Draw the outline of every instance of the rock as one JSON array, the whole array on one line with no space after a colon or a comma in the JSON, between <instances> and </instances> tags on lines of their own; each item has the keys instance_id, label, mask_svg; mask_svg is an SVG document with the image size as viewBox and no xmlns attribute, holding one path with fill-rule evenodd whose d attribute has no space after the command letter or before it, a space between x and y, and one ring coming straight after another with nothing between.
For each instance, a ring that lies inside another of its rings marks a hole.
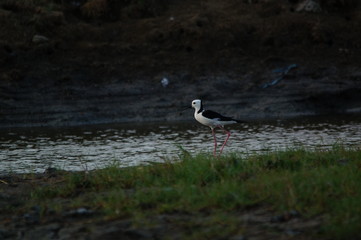
<instances>
[{"instance_id":1,"label":"rock","mask_svg":"<svg viewBox=\"0 0 361 240\"><path fill-rule=\"evenodd\" d=\"M317 12L321 12L322 10L318 2L314 0L306 0L302 2L301 2L296 9L297 12L301 12L303 11L308 12L312 12L316 13Z\"/></svg>"},{"instance_id":2,"label":"rock","mask_svg":"<svg viewBox=\"0 0 361 240\"><path fill-rule=\"evenodd\" d=\"M84 208L77 208L79 209L72 210L64 213L63 216L66 217L83 217L90 216L94 214L94 211Z\"/></svg>"},{"instance_id":3,"label":"rock","mask_svg":"<svg viewBox=\"0 0 361 240\"><path fill-rule=\"evenodd\" d=\"M41 43L48 42L49 40L48 38L42 35L34 35L32 41L34 43L38 43L36 44Z\"/></svg>"},{"instance_id":4,"label":"rock","mask_svg":"<svg viewBox=\"0 0 361 240\"><path fill-rule=\"evenodd\" d=\"M169 82L168 78L164 77L161 81L162 86L165 88L168 86Z\"/></svg>"}]
</instances>

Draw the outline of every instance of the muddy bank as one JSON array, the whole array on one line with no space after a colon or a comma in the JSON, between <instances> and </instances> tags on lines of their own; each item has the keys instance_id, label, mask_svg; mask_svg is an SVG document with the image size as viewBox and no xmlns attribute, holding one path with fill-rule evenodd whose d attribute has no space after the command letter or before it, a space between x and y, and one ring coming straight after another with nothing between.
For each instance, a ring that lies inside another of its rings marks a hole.
<instances>
[{"instance_id":1,"label":"muddy bank","mask_svg":"<svg viewBox=\"0 0 361 240\"><path fill-rule=\"evenodd\" d=\"M50 207L44 208L39 205L28 206L27 202L33 189L42 186L60 187L64 182L64 177L67 173L48 169L44 174L20 175L9 175L0 177L0 204L8 207L1 210L0 239L107 239L187 239L191 236L193 231L208 235L216 228L222 232L223 223L213 225L207 222L212 222L212 211L194 212L178 212L157 214L144 218L134 217L109 217L100 209L89 208L86 204L74 204L72 198L58 198L57 202L64 210L59 212ZM228 239L275 239L279 238L290 239L310 239L311 233L317 233L323 217L308 218L293 210L278 214L264 206L257 206L253 208L226 214L240 224L239 233L235 232L234 236ZM79 196L84 195L84 200L89 198L86 193L79 192ZM106 195L111 192L99 192L96 194Z\"/></svg>"},{"instance_id":2,"label":"muddy bank","mask_svg":"<svg viewBox=\"0 0 361 240\"><path fill-rule=\"evenodd\" d=\"M156 79L136 80L130 83L117 80L111 83L81 85L77 82L72 82L60 87L53 84L40 82L41 86L31 80L27 83L23 82L20 87L2 87L7 95L3 94L0 123L2 127L55 126L62 126L105 123L156 121L180 121L193 119L193 111L189 109L184 111L184 107L190 105L190 101L197 98L204 99L206 107L243 120L268 119L280 119L304 116L335 114L353 114L361 112L360 104L361 100L359 79L361 78L361 71L352 70L344 75L340 73L340 69L329 67L311 70L299 65L280 80L278 75L269 70L264 73L239 75L205 76L193 81L185 83L184 76L164 74L170 82L167 87L162 87L160 74Z\"/></svg>"},{"instance_id":3,"label":"muddy bank","mask_svg":"<svg viewBox=\"0 0 361 240\"><path fill-rule=\"evenodd\" d=\"M49 168L42 173L0 175L0 239L196 239L247 239L251 240L286 239L302 240L309 239L360 239L359 225L360 221L359 204L361 197L359 184L360 174L360 148L334 145L332 150L297 148L260 154L251 154L244 158L233 153L215 158L209 154L198 154L193 156L186 151L180 153L178 158L160 163L123 168L116 164L104 168L86 171L72 172Z\"/></svg>"},{"instance_id":4,"label":"muddy bank","mask_svg":"<svg viewBox=\"0 0 361 240\"><path fill-rule=\"evenodd\" d=\"M242 119L286 118L307 115L360 113L361 47L359 43L361 10L356 2L335 5L324 3L320 12L296 12L301 1L257 1L253 3L234 1L153 1L147 4L99 0L92 2L99 4L94 6L86 1L54 1L52 5L34 4L2 0L0 4L1 35L0 118L0 127L61 126L117 122L172 121L192 120L192 111L180 111L195 98L202 98L208 107L228 115ZM162 78L167 78L169 83L166 87L161 84Z\"/></svg>"}]
</instances>

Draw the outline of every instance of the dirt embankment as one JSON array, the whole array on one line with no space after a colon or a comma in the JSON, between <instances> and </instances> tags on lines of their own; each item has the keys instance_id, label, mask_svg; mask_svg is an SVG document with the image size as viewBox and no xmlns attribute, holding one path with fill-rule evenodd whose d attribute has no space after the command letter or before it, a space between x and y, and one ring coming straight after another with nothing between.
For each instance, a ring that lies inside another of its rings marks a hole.
<instances>
[{"instance_id":1,"label":"dirt embankment","mask_svg":"<svg viewBox=\"0 0 361 240\"><path fill-rule=\"evenodd\" d=\"M66 173L49 168L44 174L0 176L0 204L7 207L0 210L0 239L20 239L24 240L43 239L106 239L123 239L128 240L151 239L173 239L177 240L188 239L204 239L204 236L212 236L215 228L222 232L222 227L229 222L215 222L212 211L206 210L198 212L177 211L166 213L162 213L141 217L132 216L112 217L106 216L101 209L91 208L85 203L74 202L74 196L58 198L53 205L45 207L40 204L29 207L28 199L34 188L51 185L53 188L62 187ZM295 240L318 239L317 235L324 216L310 218L304 217L296 210L286 211L280 214L273 211L268 207L260 205L243 211L225 212L225 215L239 222L239 229L243 234L239 233L227 238L211 238L215 239L250 239L254 240L275 239L291 239ZM92 193L88 196L80 191L78 195L84 195L84 200L95 197ZM110 191L95 193L99 195L108 195ZM54 209L59 206L65 210L59 211ZM196 233L202 236L197 238ZM312 238L313 233L316 237Z\"/></svg>"},{"instance_id":2,"label":"dirt embankment","mask_svg":"<svg viewBox=\"0 0 361 240\"><path fill-rule=\"evenodd\" d=\"M176 0L132 1L99 0L59 1L45 2L0 0L0 127L23 126L54 126L133 121L158 121L187 120L192 118L192 113L177 111L197 97L204 99L207 106L242 119L295 117L304 115L360 113L361 67L361 9L357 1L320 1L320 9L316 12L297 11L302 1L242 1L234 0L180 1ZM169 80L167 87L161 84L163 77Z\"/></svg>"}]
</instances>

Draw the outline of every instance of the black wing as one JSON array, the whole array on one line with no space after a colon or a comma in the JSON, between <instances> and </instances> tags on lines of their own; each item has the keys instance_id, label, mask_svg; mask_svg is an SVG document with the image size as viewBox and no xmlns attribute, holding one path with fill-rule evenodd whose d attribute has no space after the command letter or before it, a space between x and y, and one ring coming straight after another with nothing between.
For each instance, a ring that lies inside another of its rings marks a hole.
<instances>
[{"instance_id":1,"label":"black wing","mask_svg":"<svg viewBox=\"0 0 361 240\"><path fill-rule=\"evenodd\" d=\"M222 121L238 121L230 117L226 117L216 112L210 110L206 110L202 112L202 115L207 118L212 119L218 119Z\"/></svg>"}]
</instances>

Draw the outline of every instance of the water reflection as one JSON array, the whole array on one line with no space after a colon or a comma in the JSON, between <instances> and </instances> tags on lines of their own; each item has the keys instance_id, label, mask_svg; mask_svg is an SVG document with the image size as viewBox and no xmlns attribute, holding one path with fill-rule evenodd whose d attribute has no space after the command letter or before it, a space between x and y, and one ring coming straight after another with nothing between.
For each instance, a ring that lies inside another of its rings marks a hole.
<instances>
[{"instance_id":1,"label":"water reflection","mask_svg":"<svg viewBox=\"0 0 361 240\"><path fill-rule=\"evenodd\" d=\"M104 167L115 161L124 166L136 165L147 162L160 162L175 156L180 153L178 145L192 153L203 152L212 152L213 144L210 129L195 123L185 124L156 124L134 125L115 125L69 128L51 129L52 128L5 130L0 131L0 173L17 172L42 172L49 167L57 167L68 170L87 170ZM236 151L245 153L249 153L267 150L277 150L298 145L309 147L317 147L328 148L339 141L348 145L358 145L361 138L361 120L324 120L320 121L311 120L264 123L250 123L231 127L232 135L224 152ZM220 142L224 140L225 135L218 131L217 136Z\"/></svg>"}]
</instances>

